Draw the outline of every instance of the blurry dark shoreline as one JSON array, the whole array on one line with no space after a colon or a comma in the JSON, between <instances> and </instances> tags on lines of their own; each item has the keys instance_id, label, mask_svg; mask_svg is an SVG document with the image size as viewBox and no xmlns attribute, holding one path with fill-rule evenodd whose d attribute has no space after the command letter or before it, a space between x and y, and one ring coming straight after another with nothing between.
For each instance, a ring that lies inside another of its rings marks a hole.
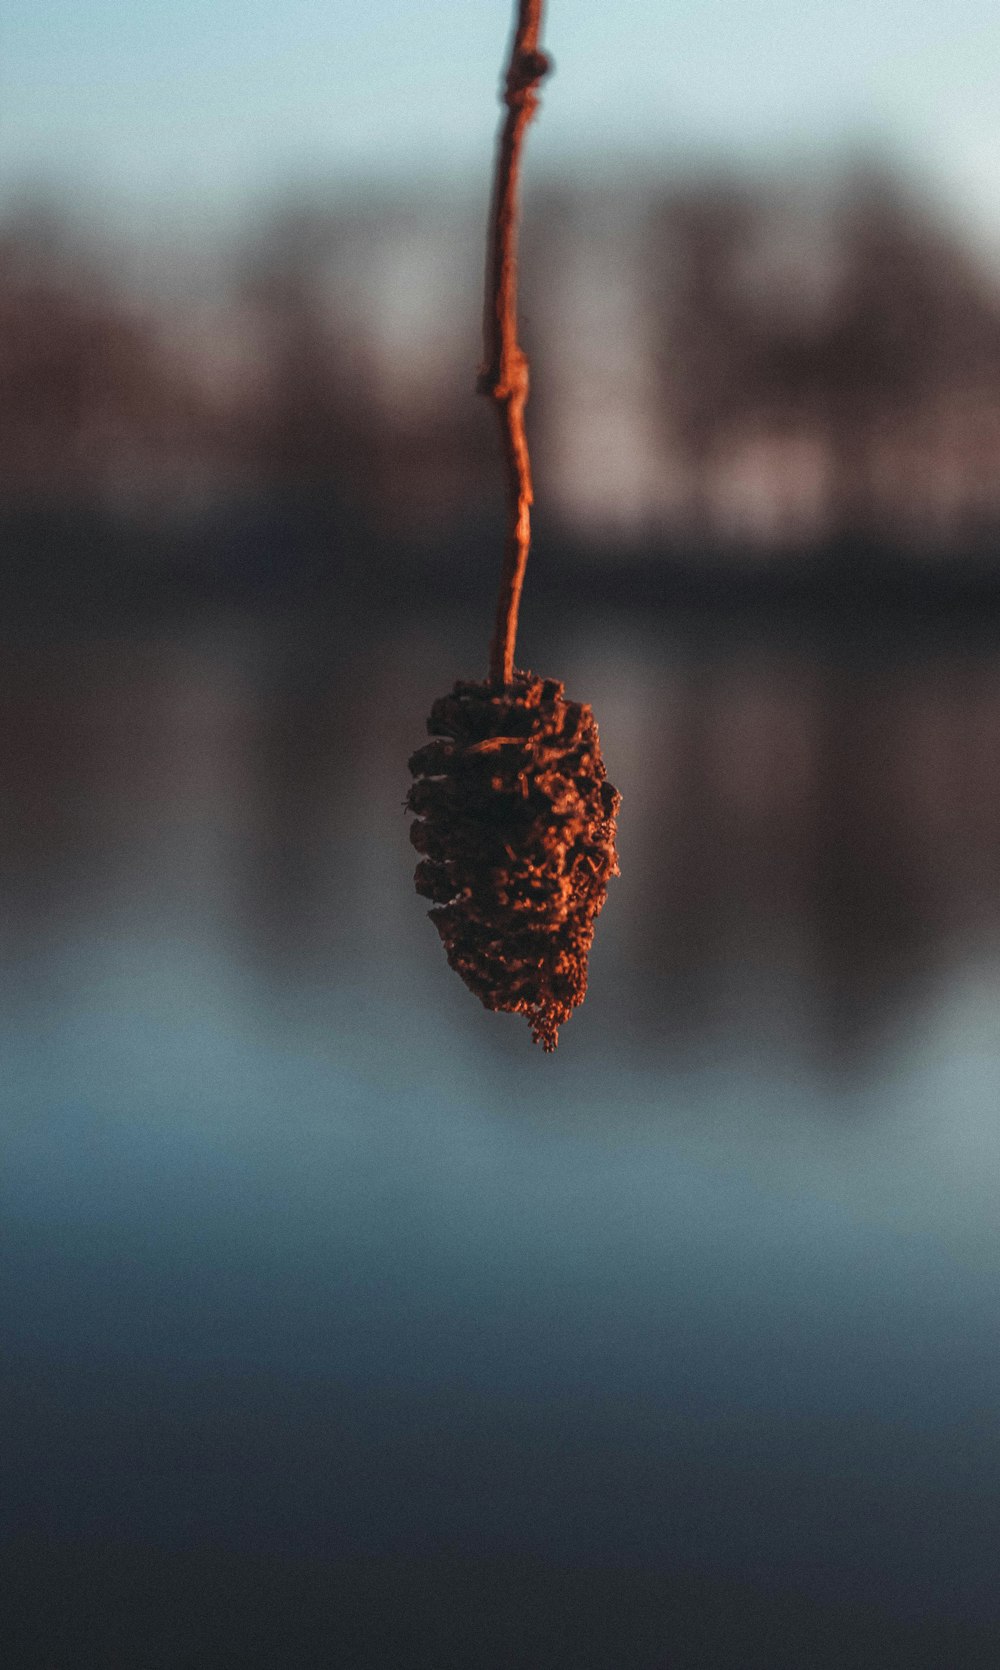
<instances>
[{"instance_id":1,"label":"blurry dark shoreline","mask_svg":"<svg viewBox=\"0 0 1000 1670\"><path fill-rule=\"evenodd\" d=\"M186 539L76 509L61 515L50 511L0 511L0 602L6 622L18 630L62 623L109 625L218 608L279 615L305 607L330 613L375 611L384 619L435 606L482 609L484 634L491 618L503 533L501 520L440 543L404 544L380 539L376 530L346 529L337 514L278 510L252 521L214 522ZM846 537L765 557L737 546L697 549L677 543L589 542L538 517L523 606L524 616L551 617L569 599L573 610L614 610L663 622L716 617L744 622L751 633L769 620L791 620L818 636L878 618L889 631L990 630L1000 612L1000 566L995 545L931 554Z\"/></svg>"}]
</instances>

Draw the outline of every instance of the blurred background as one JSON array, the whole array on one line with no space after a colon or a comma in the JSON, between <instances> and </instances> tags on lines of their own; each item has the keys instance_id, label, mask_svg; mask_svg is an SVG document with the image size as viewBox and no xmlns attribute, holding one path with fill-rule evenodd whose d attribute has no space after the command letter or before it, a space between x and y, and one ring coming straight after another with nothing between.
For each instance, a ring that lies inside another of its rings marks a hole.
<instances>
[{"instance_id":1,"label":"blurred background","mask_svg":"<svg viewBox=\"0 0 1000 1670\"><path fill-rule=\"evenodd\" d=\"M484 671L504 518L494 418L475 395L485 220L508 6L191 5L45 0L7 20L0 167L0 540L2 544L2 1350L6 1664L50 1670L379 1665L391 1670L961 1669L998 1663L1000 967L1000 21L984 0L929 7L552 4L545 33L557 66L527 144L522 295L538 510L518 659L594 706L621 810L621 870L597 929L589 996L545 1059L520 1020L485 1014L451 971L411 881L405 770L435 696Z\"/></svg>"}]
</instances>

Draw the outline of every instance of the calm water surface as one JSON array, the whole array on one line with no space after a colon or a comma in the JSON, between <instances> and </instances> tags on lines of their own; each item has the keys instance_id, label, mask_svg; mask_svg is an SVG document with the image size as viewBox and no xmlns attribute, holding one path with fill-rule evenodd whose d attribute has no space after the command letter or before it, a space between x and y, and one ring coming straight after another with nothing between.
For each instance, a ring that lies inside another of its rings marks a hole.
<instances>
[{"instance_id":1,"label":"calm water surface","mask_svg":"<svg viewBox=\"0 0 1000 1670\"><path fill-rule=\"evenodd\" d=\"M266 621L243 614L36 635L6 648L2 1213L6 1481L0 1507L15 1576L15 1664L512 1666L985 1665L997 1662L1000 1459L1000 1119L1000 655L965 638L855 632L832 642L786 626L659 625L624 614L571 620L525 657L595 705L610 775L623 792L622 868L598 930L589 996L551 1060L532 1048L523 1022L484 1014L448 969L410 880L404 768L433 697L480 663L477 624L464 618Z\"/></svg>"}]
</instances>

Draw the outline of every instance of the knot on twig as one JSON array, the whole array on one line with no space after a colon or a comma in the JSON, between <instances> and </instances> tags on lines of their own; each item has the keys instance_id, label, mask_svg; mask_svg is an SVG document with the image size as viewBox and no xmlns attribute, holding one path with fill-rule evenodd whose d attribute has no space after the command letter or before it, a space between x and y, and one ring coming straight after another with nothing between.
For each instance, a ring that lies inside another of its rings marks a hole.
<instances>
[{"instance_id":1,"label":"knot on twig","mask_svg":"<svg viewBox=\"0 0 1000 1670\"><path fill-rule=\"evenodd\" d=\"M417 815L409 836L423 858L415 873L416 891L435 902L429 914L444 943L449 962L488 1009L525 1014L534 1038L548 1051L556 1047L558 1030L585 996L594 920L604 904L609 878L618 873L614 828L621 797L607 780L591 708L564 699L562 683L517 671L509 686L459 681L451 694L434 702L427 728L434 739L411 756L413 778L406 805Z\"/></svg>"},{"instance_id":2,"label":"knot on twig","mask_svg":"<svg viewBox=\"0 0 1000 1670\"><path fill-rule=\"evenodd\" d=\"M477 375L476 392L500 402L518 402L522 408L528 401L530 372L527 354L515 343L506 347L506 352L501 348L502 362L482 367Z\"/></svg>"},{"instance_id":3,"label":"knot on twig","mask_svg":"<svg viewBox=\"0 0 1000 1670\"><path fill-rule=\"evenodd\" d=\"M527 49L514 53L508 71L505 94L507 103L515 102L531 91L548 74L555 68L550 56L540 49Z\"/></svg>"}]
</instances>

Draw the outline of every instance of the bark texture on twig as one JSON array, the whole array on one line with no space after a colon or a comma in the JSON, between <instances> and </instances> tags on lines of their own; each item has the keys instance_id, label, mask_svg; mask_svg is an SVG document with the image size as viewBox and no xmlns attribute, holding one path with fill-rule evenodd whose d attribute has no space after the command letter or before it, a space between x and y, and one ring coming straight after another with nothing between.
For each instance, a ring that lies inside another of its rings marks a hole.
<instances>
[{"instance_id":1,"label":"bark texture on twig","mask_svg":"<svg viewBox=\"0 0 1000 1670\"><path fill-rule=\"evenodd\" d=\"M484 315L484 360L477 387L494 401L499 417L507 478L508 521L489 671L491 684L507 686L513 679L518 609L530 544L531 468L523 415L529 391L529 366L517 336L517 257L520 163L524 135L538 104L537 86L550 68L549 60L539 47L543 0L519 0L513 41L503 95L506 111L499 136L490 218Z\"/></svg>"}]
</instances>

